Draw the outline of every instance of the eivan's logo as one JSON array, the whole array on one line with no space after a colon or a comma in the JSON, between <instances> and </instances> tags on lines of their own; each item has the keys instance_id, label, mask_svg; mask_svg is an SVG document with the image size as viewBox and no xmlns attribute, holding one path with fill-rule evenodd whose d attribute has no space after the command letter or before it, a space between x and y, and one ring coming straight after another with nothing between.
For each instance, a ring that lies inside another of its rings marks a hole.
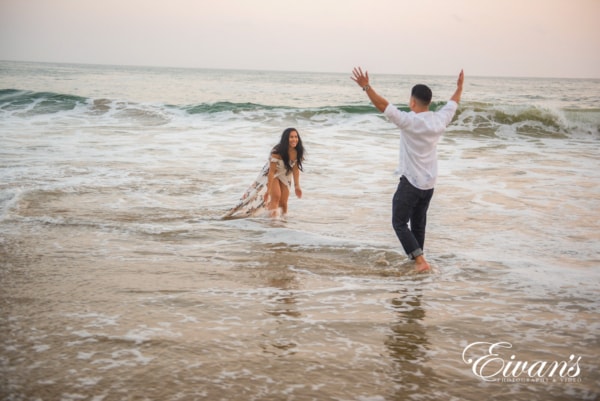
<instances>
[{"instance_id":1,"label":"eivan's logo","mask_svg":"<svg viewBox=\"0 0 600 401\"><path fill-rule=\"evenodd\" d=\"M550 380L557 381L575 381L580 373L579 363L582 356L569 355L568 360L556 361L528 361L518 360L514 354L507 357L509 353L506 349L512 348L512 344L505 342L492 343L488 342L474 342L465 347L462 354L463 363L469 364L474 375L485 381L546 381Z\"/></svg>"}]
</instances>

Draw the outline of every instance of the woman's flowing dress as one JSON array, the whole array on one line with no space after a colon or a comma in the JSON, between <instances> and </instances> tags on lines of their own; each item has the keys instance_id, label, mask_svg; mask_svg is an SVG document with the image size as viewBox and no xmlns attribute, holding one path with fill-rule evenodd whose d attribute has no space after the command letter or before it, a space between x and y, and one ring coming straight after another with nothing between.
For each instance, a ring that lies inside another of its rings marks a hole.
<instances>
[{"instance_id":1,"label":"woman's flowing dress","mask_svg":"<svg viewBox=\"0 0 600 401\"><path fill-rule=\"evenodd\" d=\"M291 190L292 178L292 171L287 171L284 164L283 160L271 156L269 160L263 167L255 180L244 193L238 203L223 216L224 219L230 219L256 216L265 211L266 207L264 196L267 190L268 178L270 162L275 162L277 166L274 178L278 179ZM292 161L291 165L294 166L295 161Z\"/></svg>"}]
</instances>

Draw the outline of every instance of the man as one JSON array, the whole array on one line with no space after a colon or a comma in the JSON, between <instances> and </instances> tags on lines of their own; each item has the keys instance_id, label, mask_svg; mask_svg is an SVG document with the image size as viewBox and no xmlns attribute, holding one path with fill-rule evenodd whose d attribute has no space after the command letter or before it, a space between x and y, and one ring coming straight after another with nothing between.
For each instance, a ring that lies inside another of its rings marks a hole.
<instances>
[{"instance_id":1,"label":"man","mask_svg":"<svg viewBox=\"0 0 600 401\"><path fill-rule=\"evenodd\" d=\"M427 211L432 197L437 176L437 143L456 112L463 88L464 74L462 69L458 77L456 91L444 107L435 112L429 110L433 92L426 86L421 84L413 86L409 105L411 112L404 112L399 110L376 92L370 85L368 72L354 67L352 79L364 90L375 107L400 128L400 159L399 170L401 177L393 201L392 225L407 255L415 261L417 273L430 270L430 266L423 254L425 235Z\"/></svg>"}]
</instances>

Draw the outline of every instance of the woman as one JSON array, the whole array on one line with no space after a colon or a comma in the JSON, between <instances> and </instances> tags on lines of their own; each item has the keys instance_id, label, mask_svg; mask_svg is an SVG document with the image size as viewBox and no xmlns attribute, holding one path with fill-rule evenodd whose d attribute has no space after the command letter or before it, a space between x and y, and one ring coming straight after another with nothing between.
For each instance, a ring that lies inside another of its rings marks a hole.
<instances>
[{"instance_id":1,"label":"woman","mask_svg":"<svg viewBox=\"0 0 600 401\"><path fill-rule=\"evenodd\" d=\"M279 143L271 151L269 159L254 182L246 191L237 205L225 214L223 218L235 218L253 216L257 214L266 207L271 217L276 217L280 215L286 216L288 208L287 204L292 184L294 184L295 193L298 198L302 198L302 192L299 181L300 171L303 171L302 163L305 151L300 137L296 128L287 128L283 132Z\"/></svg>"}]
</instances>

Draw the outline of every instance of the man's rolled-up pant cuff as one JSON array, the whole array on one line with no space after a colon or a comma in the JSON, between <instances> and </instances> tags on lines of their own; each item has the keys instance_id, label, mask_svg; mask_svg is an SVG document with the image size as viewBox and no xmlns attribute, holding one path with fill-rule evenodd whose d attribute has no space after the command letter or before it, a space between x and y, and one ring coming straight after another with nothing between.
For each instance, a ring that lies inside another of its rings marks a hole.
<instances>
[{"instance_id":1,"label":"man's rolled-up pant cuff","mask_svg":"<svg viewBox=\"0 0 600 401\"><path fill-rule=\"evenodd\" d=\"M417 249L410 253L409 254L410 259L414 259L413 260L417 257L423 255L423 252L421 248L417 248Z\"/></svg>"}]
</instances>

